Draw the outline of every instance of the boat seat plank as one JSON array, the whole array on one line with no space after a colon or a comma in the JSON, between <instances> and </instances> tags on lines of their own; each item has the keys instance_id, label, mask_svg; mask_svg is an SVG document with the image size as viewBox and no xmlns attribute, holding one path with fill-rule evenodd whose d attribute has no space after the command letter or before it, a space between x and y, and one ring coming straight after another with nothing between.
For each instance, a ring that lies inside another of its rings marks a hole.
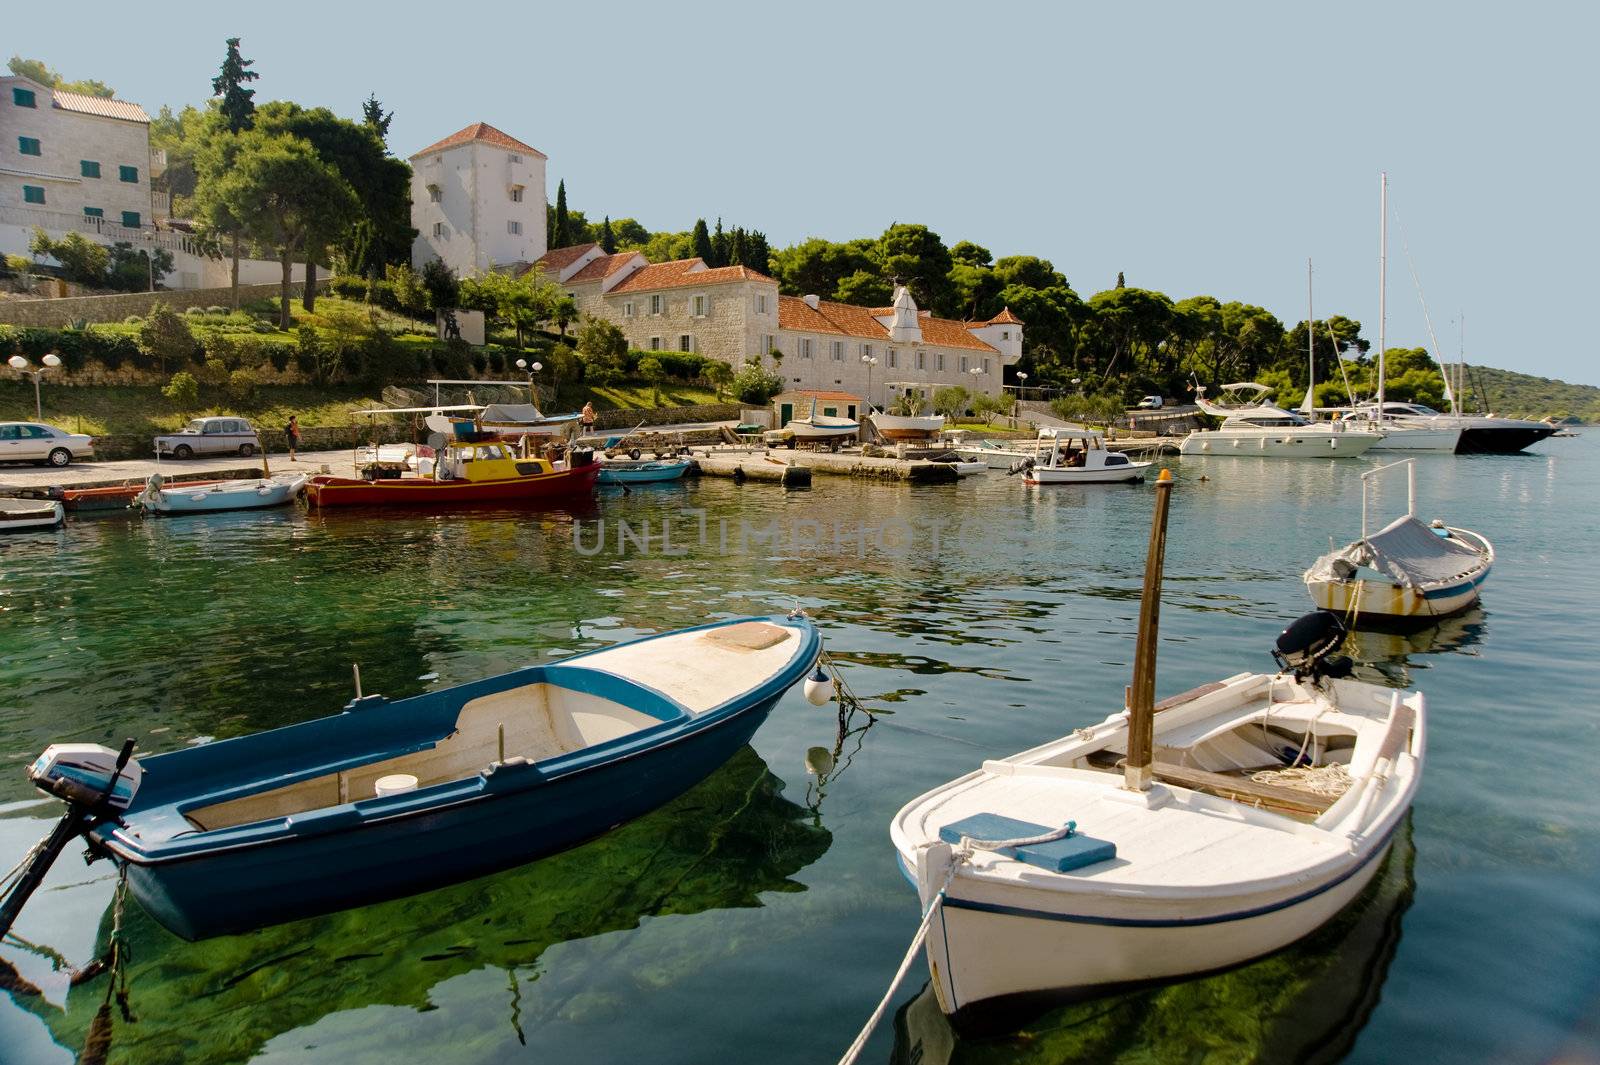
<instances>
[{"instance_id":1,"label":"boat seat plank","mask_svg":"<svg viewBox=\"0 0 1600 1065\"><path fill-rule=\"evenodd\" d=\"M1152 767L1155 778L1162 782L1245 803L1260 803L1265 806L1298 814L1319 815L1332 805L1335 797L1327 797L1289 788L1261 783L1245 778L1226 775L1158 760Z\"/></svg>"}]
</instances>

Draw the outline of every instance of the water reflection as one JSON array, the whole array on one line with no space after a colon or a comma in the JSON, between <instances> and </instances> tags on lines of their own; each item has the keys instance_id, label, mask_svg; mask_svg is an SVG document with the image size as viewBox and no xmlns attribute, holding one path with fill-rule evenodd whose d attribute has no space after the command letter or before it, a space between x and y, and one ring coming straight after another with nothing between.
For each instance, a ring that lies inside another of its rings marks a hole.
<instances>
[{"instance_id":1,"label":"water reflection","mask_svg":"<svg viewBox=\"0 0 1600 1065\"><path fill-rule=\"evenodd\" d=\"M1425 663L1412 661L1413 657L1448 653L1477 654L1476 648L1487 636L1487 618L1481 606L1475 605L1467 610L1422 628L1409 631L1357 630L1349 634L1342 650L1357 662L1357 675L1371 682L1411 688L1416 682L1411 670L1426 667Z\"/></svg>"},{"instance_id":2,"label":"water reflection","mask_svg":"<svg viewBox=\"0 0 1600 1065\"><path fill-rule=\"evenodd\" d=\"M1388 969L1400 942L1402 918L1411 903L1415 886L1411 821L1409 815L1378 875L1359 898L1318 931L1278 953L1223 974L1062 1006L1000 1037L964 1039L940 1011L930 986L896 1014L892 1065L986 1065L990 1063L1130 1063L1211 1060L1205 1048L1215 1048L1229 1063L1333 1063L1347 1054L1378 1001Z\"/></svg>"},{"instance_id":3,"label":"water reflection","mask_svg":"<svg viewBox=\"0 0 1600 1065\"><path fill-rule=\"evenodd\" d=\"M129 906L127 934L133 960L129 975L137 1024L115 1026L112 1063L222 1063L248 1060L275 1036L310 1026L325 1016L377 1004L432 1010L433 988L474 969L506 971L505 1025L537 1046L540 1023L561 1011L562 1003L522 994L527 984L553 972L542 957L553 945L635 927L646 917L762 905L760 893L805 891L792 877L827 852L832 836L807 809L782 797L783 783L748 746L706 781L661 809L572 851L509 872L402 900L201 943L185 943L158 927L138 906ZM34 998L18 1003L43 1015L57 1042L79 1048L104 994L104 978L71 990L63 1013ZM110 927L103 924L99 943L103 947ZM628 965L622 949L615 964Z\"/></svg>"}]
</instances>

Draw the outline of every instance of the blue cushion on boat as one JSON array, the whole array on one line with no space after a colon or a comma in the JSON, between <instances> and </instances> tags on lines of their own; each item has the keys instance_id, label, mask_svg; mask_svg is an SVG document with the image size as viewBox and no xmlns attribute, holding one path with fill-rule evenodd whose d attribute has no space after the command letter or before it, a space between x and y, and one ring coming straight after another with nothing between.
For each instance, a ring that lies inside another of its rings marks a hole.
<instances>
[{"instance_id":1,"label":"blue cushion on boat","mask_svg":"<svg viewBox=\"0 0 1600 1065\"><path fill-rule=\"evenodd\" d=\"M1115 843L1083 835L1075 831L1071 835L1058 840L1015 848L1002 848L997 853L1059 874L1116 857ZM990 841L1031 837L1049 833L1052 828L990 813L980 813L940 828L940 839L948 843L958 844L963 837L984 841Z\"/></svg>"}]
</instances>

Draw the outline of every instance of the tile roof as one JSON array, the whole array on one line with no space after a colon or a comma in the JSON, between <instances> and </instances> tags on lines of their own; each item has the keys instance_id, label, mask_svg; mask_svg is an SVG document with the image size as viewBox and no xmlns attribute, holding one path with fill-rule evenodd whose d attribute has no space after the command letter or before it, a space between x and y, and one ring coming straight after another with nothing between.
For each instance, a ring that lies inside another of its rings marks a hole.
<instances>
[{"instance_id":1,"label":"tile roof","mask_svg":"<svg viewBox=\"0 0 1600 1065\"><path fill-rule=\"evenodd\" d=\"M59 90L51 90L55 108L64 110L121 120L147 124L151 121L150 116L137 104L127 101L99 97Z\"/></svg>"},{"instance_id":2,"label":"tile roof","mask_svg":"<svg viewBox=\"0 0 1600 1065\"><path fill-rule=\"evenodd\" d=\"M982 323L987 325L998 324L1013 324L1020 325L1024 324L1007 306L998 314L990 319L987 323Z\"/></svg>"},{"instance_id":3,"label":"tile roof","mask_svg":"<svg viewBox=\"0 0 1600 1065\"><path fill-rule=\"evenodd\" d=\"M410 158L414 159L432 153L474 142L481 142L513 152L527 152L538 156L542 159L547 158L542 152L483 122L477 122L415 153Z\"/></svg>"},{"instance_id":4,"label":"tile roof","mask_svg":"<svg viewBox=\"0 0 1600 1065\"><path fill-rule=\"evenodd\" d=\"M704 266L703 259L694 258L649 264L639 269L612 288L611 292L634 291L674 287L694 283L692 279L686 280L691 273Z\"/></svg>"},{"instance_id":5,"label":"tile roof","mask_svg":"<svg viewBox=\"0 0 1600 1065\"><path fill-rule=\"evenodd\" d=\"M625 266L640 253L632 251L598 256L562 283L573 284L601 280Z\"/></svg>"},{"instance_id":6,"label":"tile roof","mask_svg":"<svg viewBox=\"0 0 1600 1065\"><path fill-rule=\"evenodd\" d=\"M586 243L547 251L534 265L550 271L554 273L558 273L575 262L591 249L598 245L592 243Z\"/></svg>"},{"instance_id":7,"label":"tile roof","mask_svg":"<svg viewBox=\"0 0 1600 1065\"><path fill-rule=\"evenodd\" d=\"M779 328L816 333L829 333L887 341L889 331L877 318L890 316L893 308L869 308L820 300L815 311L799 297L780 296L779 303ZM917 319L925 344L995 353L997 349L973 336L964 323L922 315Z\"/></svg>"}]
</instances>

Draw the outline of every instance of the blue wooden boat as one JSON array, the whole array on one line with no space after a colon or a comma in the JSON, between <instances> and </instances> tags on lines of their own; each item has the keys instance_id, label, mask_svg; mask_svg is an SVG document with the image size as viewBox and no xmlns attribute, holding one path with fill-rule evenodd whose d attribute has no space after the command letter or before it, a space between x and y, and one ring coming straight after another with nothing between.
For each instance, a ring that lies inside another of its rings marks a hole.
<instances>
[{"instance_id":1,"label":"blue wooden boat","mask_svg":"<svg viewBox=\"0 0 1600 1065\"><path fill-rule=\"evenodd\" d=\"M806 675L818 658L821 640L808 618L735 618L636 641L406 699L358 698L334 716L142 759L140 787L124 813L89 830L90 846L127 865L131 889L157 920L188 940L234 932L392 898L508 868L565 849L661 805L706 777L745 744L783 693Z\"/></svg>"},{"instance_id":2,"label":"blue wooden boat","mask_svg":"<svg viewBox=\"0 0 1600 1065\"><path fill-rule=\"evenodd\" d=\"M628 484L653 483L677 480L683 477L691 464L691 460L687 458L672 458L663 460L647 461L608 461L603 464L598 480L599 484Z\"/></svg>"}]
</instances>

